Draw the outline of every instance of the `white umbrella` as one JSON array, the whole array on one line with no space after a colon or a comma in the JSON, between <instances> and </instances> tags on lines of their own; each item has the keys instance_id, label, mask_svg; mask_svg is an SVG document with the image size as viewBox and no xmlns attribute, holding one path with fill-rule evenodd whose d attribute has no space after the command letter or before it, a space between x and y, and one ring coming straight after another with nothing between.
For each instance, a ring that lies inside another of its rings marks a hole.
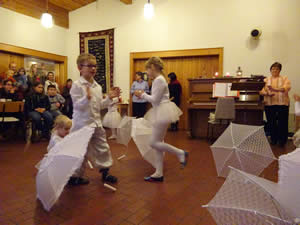
<instances>
[{"instance_id":1,"label":"white umbrella","mask_svg":"<svg viewBox=\"0 0 300 225\"><path fill-rule=\"evenodd\" d=\"M151 148L149 144L152 132L152 127L151 122L148 121L143 118L138 118L140 119L134 119L132 122L132 130L131 134L134 141L143 158L151 164L154 168L156 167L155 162L156 155L155 150Z\"/></svg>"},{"instance_id":2,"label":"white umbrella","mask_svg":"<svg viewBox=\"0 0 300 225\"><path fill-rule=\"evenodd\" d=\"M65 185L76 169L80 167L82 163L87 150L88 144L90 139L94 132L94 128L87 126L81 129L74 132L68 135L60 142L55 145L43 159L40 164L38 173L36 179L37 197L42 203L45 208L48 212L57 200L62 192Z\"/></svg>"},{"instance_id":3,"label":"white umbrella","mask_svg":"<svg viewBox=\"0 0 300 225\"><path fill-rule=\"evenodd\" d=\"M300 187L300 147L294 151L288 154L283 155L279 157L279 173L278 171L279 183L278 181L279 189L278 198L282 205L291 212L293 219L300 218L300 193L299 195Z\"/></svg>"},{"instance_id":4,"label":"white umbrella","mask_svg":"<svg viewBox=\"0 0 300 225\"><path fill-rule=\"evenodd\" d=\"M214 198L205 206L213 216L218 225L226 225L230 224L243 225L284 225L292 225L293 223L290 216L275 198L278 192L278 186L277 184L256 176L232 168L225 182Z\"/></svg>"},{"instance_id":5,"label":"white umbrella","mask_svg":"<svg viewBox=\"0 0 300 225\"><path fill-rule=\"evenodd\" d=\"M117 129L117 143L122 144L126 146L128 146L129 141L130 143L131 136L132 124L132 120L136 117L132 117L124 116L119 125Z\"/></svg>"},{"instance_id":6,"label":"white umbrella","mask_svg":"<svg viewBox=\"0 0 300 225\"><path fill-rule=\"evenodd\" d=\"M230 125L211 147L213 154L218 175L219 176L226 177L229 172L228 165L252 174L259 175L272 161L276 160L268 141L265 135L263 126L255 126L243 125L231 123Z\"/></svg>"}]
</instances>

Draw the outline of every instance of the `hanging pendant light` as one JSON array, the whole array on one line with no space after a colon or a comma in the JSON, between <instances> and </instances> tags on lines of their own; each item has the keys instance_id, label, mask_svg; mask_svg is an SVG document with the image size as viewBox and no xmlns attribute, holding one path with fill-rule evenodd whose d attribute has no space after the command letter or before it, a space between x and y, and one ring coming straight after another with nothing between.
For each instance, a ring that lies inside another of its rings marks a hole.
<instances>
[{"instance_id":1,"label":"hanging pendant light","mask_svg":"<svg viewBox=\"0 0 300 225\"><path fill-rule=\"evenodd\" d=\"M48 0L46 2L46 9L47 9L46 13L43 13L41 19L41 23L45 28L49 28L53 27L53 20L52 15L48 13Z\"/></svg>"},{"instance_id":2,"label":"hanging pendant light","mask_svg":"<svg viewBox=\"0 0 300 225\"><path fill-rule=\"evenodd\" d=\"M144 6L144 17L147 19L151 19L154 15L154 8L153 4L150 3L150 0L148 0L148 1Z\"/></svg>"}]
</instances>

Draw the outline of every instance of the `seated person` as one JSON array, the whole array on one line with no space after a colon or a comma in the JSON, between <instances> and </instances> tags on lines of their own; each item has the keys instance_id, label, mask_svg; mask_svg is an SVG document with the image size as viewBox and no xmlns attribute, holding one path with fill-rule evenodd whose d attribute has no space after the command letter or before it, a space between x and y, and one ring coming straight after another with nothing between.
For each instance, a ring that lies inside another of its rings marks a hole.
<instances>
[{"instance_id":1,"label":"seated person","mask_svg":"<svg viewBox=\"0 0 300 225\"><path fill-rule=\"evenodd\" d=\"M59 115L63 115L62 114L60 110L65 102L65 100L61 95L57 93L57 90L55 86L53 85L49 85L47 89L47 94L49 98L49 101L51 105L50 112L52 115L54 119Z\"/></svg>"},{"instance_id":2,"label":"seated person","mask_svg":"<svg viewBox=\"0 0 300 225\"><path fill-rule=\"evenodd\" d=\"M43 87L42 83L38 82L36 82L33 86L33 93L30 95L26 97L25 104L25 111L28 117L32 119L33 125L35 125L36 129L42 131L42 136L48 139L50 138L50 131L52 127L53 123L53 117L51 113L49 112L51 107L48 96L44 95ZM43 117L44 121L41 121Z\"/></svg>"},{"instance_id":3,"label":"seated person","mask_svg":"<svg viewBox=\"0 0 300 225\"><path fill-rule=\"evenodd\" d=\"M45 82L45 94L47 94L49 84L50 85L54 85L57 91L57 93L61 93L60 92L58 85L55 81L55 77L53 72L48 72L47 79Z\"/></svg>"},{"instance_id":4,"label":"seated person","mask_svg":"<svg viewBox=\"0 0 300 225\"><path fill-rule=\"evenodd\" d=\"M296 101L300 102L300 96L296 94L294 96L295 101Z\"/></svg>"},{"instance_id":5,"label":"seated person","mask_svg":"<svg viewBox=\"0 0 300 225\"><path fill-rule=\"evenodd\" d=\"M13 86L13 82L9 79L7 79L3 81L3 86L0 90L0 99L4 99L14 101L19 101L18 96L15 92L15 87Z\"/></svg>"}]
</instances>

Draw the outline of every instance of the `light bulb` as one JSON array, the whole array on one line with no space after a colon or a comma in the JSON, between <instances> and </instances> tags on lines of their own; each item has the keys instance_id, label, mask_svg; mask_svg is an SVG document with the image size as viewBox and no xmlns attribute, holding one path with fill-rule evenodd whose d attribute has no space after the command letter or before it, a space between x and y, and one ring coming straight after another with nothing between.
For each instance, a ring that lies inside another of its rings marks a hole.
<instances>
[{"instance_id":1,"label":"light bulb","mask_svg":"<svg viewBox=\"0 0 300 225\"><path fill-rule=\"evenodd\" d=\"M150 1L144 5L144 17L147 19L151 19L154 15L154 8L153 4L150 3Z\"/></svg>"},{"instance_id":2,"label":"light bulb","mask_svg":"<svg viewBox=\"0 0 300 225\"><path fill-rule=\"evenodd\" d=\"M47 28L51 28L53 26L53 22L52 15L48 13L43 13L41 18L41 22L44 27Z\"/></svg>"}]
</instances>

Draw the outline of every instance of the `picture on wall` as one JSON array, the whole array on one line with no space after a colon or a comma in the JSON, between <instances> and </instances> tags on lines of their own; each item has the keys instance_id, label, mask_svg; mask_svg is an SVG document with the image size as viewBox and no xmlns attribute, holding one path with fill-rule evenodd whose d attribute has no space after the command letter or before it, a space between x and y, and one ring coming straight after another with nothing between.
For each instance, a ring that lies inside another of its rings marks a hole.
<instances>
[{"instance_id":1,"label":"picture on wall","mask_svg":"<svg viewBox=\"0 0 300 225\"><path fill-rule=\"evenodd\" d=\"M107 93L113 85L113 79L114 57L114 29L107 30L91 32L79 32L80 40L80 53L88 53L92 54L96 57L97 65L97 72L95 76L96 82L102 86L103 93Z\"/></svg>"}]
</instances>

